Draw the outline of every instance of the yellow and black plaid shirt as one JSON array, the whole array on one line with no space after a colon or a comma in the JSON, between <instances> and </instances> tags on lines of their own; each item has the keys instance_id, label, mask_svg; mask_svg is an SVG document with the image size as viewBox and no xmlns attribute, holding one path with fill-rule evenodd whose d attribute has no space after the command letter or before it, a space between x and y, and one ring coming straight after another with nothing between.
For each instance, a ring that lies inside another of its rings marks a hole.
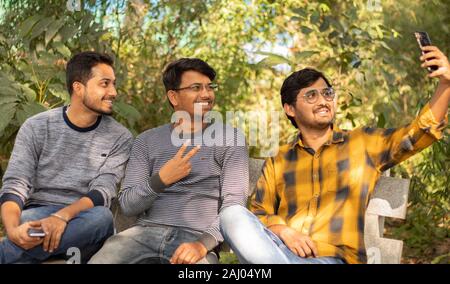
<instances>
[{"instance_id":1,"label":"yellow and black plaid shirt","mask_svg":"<svg viewBox=\"0 0 450 284\"><path fill-rule=\"evenodd\" d=\"M274 157L266 160L262 175L257 184L257 188L251 199L250 210L267 226L275 224L285 224L310 237L315 243L321 256L334 256L344 258L347 263L366 263L366 254L363 240L364 220L366 206L381 172L397 164L425 148L442 137L447 118L440 123L436 122L430 108L427 104L417 118L407 126L395 129L359 128L352 131L343 131L333 127L332 137L316 152L304 146L300 137L294 143L280 147L279 153Z\"/></svg>"}]
</instances>

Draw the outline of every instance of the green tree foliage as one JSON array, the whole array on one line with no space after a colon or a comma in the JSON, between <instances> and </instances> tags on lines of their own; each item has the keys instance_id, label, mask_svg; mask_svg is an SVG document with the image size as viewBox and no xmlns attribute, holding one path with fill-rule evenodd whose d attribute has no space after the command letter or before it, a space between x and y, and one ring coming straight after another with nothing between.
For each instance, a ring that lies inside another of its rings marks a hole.
<instances>
[{"instance_id":1,"label":"green tree foliage","mask_svg":"<svg viewBox=\"0 0 450 284\"><path fill-rule=\"evenodd\" d=\"M139 0L81 1L81 11L68 11L65 0L35 1L14 1L0 0L0 148L1 176L6 167L18 128L29 117L39 112L68 103L70 99L66 91L64 67L68 59L75 53L86 50L95 50L109 53L115 58L119 97L114 106L116 118L135 134L164 123L170 119L171 108L167 101L161 78L162 71L167 63L179 57L199 57L210 63L218 72L219 90L216 109L221 112L232 111L258 111L249 120L259 120L262 113L282 110L278 91L288 72L309 66L322 70L329 76L338 92L339 106L337 121L342 128L351 129L368 124L380 127L396 127L410 122L431 96L437 83L428 79L418 60L420 53L412 33L417 30L426 30L432 39L446 54L450 55L449 21L450 5L444 0L428 1L426 5L417 0L372 0L332 1L214 0L198 1L172 0L150 1ZM393 222L397 228L388 231L396 237L405 240L407 248L404 255L410 259L416 258L423 262L448 262L449 240L449 132L447 128L445 139L393 169L390 174L412 179L410 205L406 222ZM280 117L280 143L285 144L296 132L283 113ZM251 149L252 156L259 156L266 145L260 141L259 145ZM276 123L269 118L267 126L274 129Z\"/></svg>"}]
</instances>

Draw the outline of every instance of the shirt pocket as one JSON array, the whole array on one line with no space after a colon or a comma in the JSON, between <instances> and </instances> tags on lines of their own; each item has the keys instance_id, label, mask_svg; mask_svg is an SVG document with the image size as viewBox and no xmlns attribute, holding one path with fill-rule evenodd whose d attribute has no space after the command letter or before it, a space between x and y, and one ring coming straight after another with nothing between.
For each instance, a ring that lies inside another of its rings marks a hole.
<instances>
[{"instance_id":1,"label":"shirt pocket","mask_svg":"<svg viewBox=\"0 0 450 284\"><path fill-rule=\"evenodd\" d=\"M325 167L323 171L323 177L322 175L323 181L323 186L322 191L325 192L337 192L338 190L338 173L336 168L334 167Z\"/></svg>"}]
</instances>

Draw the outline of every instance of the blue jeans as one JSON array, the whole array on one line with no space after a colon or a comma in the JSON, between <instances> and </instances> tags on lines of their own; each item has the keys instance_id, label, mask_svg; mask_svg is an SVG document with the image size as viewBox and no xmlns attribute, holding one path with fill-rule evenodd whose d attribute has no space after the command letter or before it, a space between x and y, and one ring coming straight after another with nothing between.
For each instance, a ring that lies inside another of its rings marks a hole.
<instances>
[{"instance_id":1,"label":"blue jeans","mask_svg":"<svg viewBox=\"0 0 450 284\"><path fill-rule=\"evenodd\" d=\"M51 253L44 251L42 245L26 250L18 246L5 237L0 243L0 263L38 263L57 256L67 257L74 256L71 254L67 255L69 248L78 248L80 251L80 262L85 263L102 245L105 240L114 233L113 219L111 211L105 207L98 206L87 210L83 211L69 222L63 234L58 248ZM23 210L21 217L21 223L45 218L66 206L41 206Z\"/></svg>"},{"instance_id":2,"label":"blue jeans","mask_svg":"<svg viewBox=\"0 0 450 284\"><path fill-rule=\"evenodd\" d=\"M92 257L89 262L91 264L132 264L137 263L168 264L171 257L180 244L187 242L192 242L198 240L200 233L185 230L175 227L160 225L136 225L113 236L107 240L101 250ZM207 256L198 263L204 264L213 263L217 263L218 259L216 253L210 252Z\"/></svg>"},{"instance_id":3,"label":"blue jeans","mask_svg":"<svg viewBox=\"0 0 450 284\"><path fill-rule=\"evenodd\" d=\"M296 255L272 232L263 225L255 215L245 208L239 205L235 205L226 208L220 212L220 221L222 234L225 240L230 246L238 258L241 263L250 264L343 264L345 263L341 258L331 257L303 258Z\"/></svg>"}]
</instances>

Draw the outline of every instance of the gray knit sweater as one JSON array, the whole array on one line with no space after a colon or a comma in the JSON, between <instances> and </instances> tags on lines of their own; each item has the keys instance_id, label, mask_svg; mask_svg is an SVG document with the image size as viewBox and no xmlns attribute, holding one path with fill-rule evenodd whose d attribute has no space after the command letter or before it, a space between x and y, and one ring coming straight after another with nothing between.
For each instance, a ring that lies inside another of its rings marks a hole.
<instances>
[{"instance_id":1,"label":"gray knit sweater","mask_svg":"<svg viewBox=\"0 0 450 284\"><path fill-rule=\"evenodd\" d=\"M112 198L116 196L117 185L123 177L125 165L128 160L133 138L131 133L124 127L109 116L100 116L95 124L87 128L79 128L70 122L65 112L66 107L60 107L36 115L26 120L19 130L6 172L3 177L3 184L0 193L0 202L2 203L8 200L14 201L20 205L68 205L85 196L90 197L96 206L110 206Z\"/></svg>"}]
</instances>

